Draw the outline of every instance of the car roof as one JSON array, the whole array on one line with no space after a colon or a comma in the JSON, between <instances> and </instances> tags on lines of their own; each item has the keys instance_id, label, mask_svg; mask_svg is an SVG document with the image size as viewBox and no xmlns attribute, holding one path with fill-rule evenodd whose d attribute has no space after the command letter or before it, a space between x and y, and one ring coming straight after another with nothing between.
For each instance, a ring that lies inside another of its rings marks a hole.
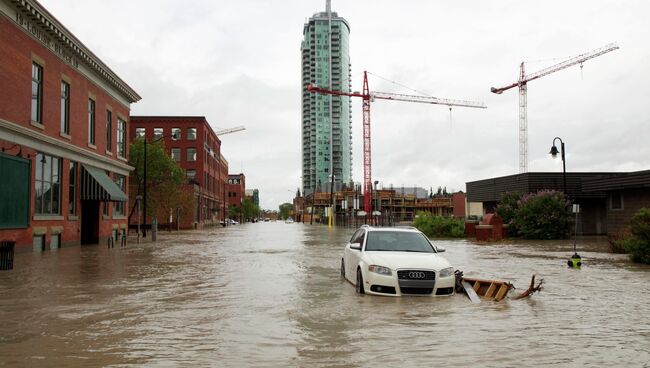
<instances>
[{"instance_id":1,"label":"car roof","mask_svg":"<svg viewBox=\"0 0 650 368\"><path fill-rule=\"evenodd\" d=\"M367 225L363 225L359 228L364 229L365 229L370 232L370 231L374 232L376 231L397 232L414 232L421 233L419 232L421 231L414 227L375 227Z\"/></svg>"}]
</instances>

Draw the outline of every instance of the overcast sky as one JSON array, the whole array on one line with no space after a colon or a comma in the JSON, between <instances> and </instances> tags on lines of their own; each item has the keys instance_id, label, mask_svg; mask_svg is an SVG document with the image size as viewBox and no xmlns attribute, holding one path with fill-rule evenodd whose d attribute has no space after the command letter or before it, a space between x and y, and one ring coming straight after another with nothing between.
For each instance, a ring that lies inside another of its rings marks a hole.
<instances>
[{"instance_id":1,"label":"overcast sky","mask_svg":"<svg viewBox=\"0 0 650 368\"><path fill-rule=\"evenodd\" d=\"M435 97L483 101L489 106L486 110L455 108L450 115L447 107L378 100L371 106L373 178L385 186L416 186L465 190L465 182L518 173L518 93L516 87L497 96L490 89L516 82L521 60L529 73L615 41L620 49L586 62L582 73L577 66L547 76L528 84L529 171L562 171L562 163L548 155L554 136L560 136L566 144L567 171L629 171L650 169L650 21L650 1L534 1L332 0L332 9L349 22L353 90L361 90L363 69ZM40 0L43 5L101 59L144 98L132 106L132 115L205 115L215 130L244 124L248 130L222 136L222 152L229 162L230 173L245 172L247 188L259 188L261 208L276 209L282 202L290 202L301 181L301 71L300 46L304 21L325 8L325 0L244 0L232 1L110 0ZM353 175L356 182L362 182L361 100L353 99ZM415 94L410 90L371 76L370 90Z\"/></svg>"}]
</instances>

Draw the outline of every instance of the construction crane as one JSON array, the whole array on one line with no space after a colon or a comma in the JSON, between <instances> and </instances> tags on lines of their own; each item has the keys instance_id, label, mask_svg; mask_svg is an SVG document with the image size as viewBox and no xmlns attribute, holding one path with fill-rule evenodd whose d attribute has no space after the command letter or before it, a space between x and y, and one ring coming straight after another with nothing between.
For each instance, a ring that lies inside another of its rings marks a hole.
<instances>
[{"instance_id":1,"label":"construction crane","mask_svg":"<svg viewBox=\"0 0 650 368\"><path fill-rule=\"evenodd\" d=\"M220 130L215 132L215 135L219 136L227 134L236 132L241 131L247 129L243 126L236 126L238 127L234 127Z\"/></svg>"},{"instance_id":2,"label":"construction crane","mask_svg":"<svg viewBox=\"0 0 650 368\"><path fill-rule=\"evenodd\" d=\"M582 68L585 61L602 55L615 50L619 48L616 43L610 43L604 47L576 56L554 65L528 75L525 74L524 61L520 65L520 72L518 81L504 87L498 88L492 87L490 91L496 94L500 94L507 90L515 87L519 87L519 170L521 174L527 172L527 165L528 161L527 156L527 92L527 83L531 81L578 64Z\"/></svg>"},{"instance_id":3,"label":"construction crane","mask_svg":"<svg viewBox=\"0 0 650 368\"><path fill-rule=\"evenodd\" d=\"M372 191L371 147L370 112L370 103L377 99L422 103L431 104L445 105L450 107L455 106L477 108L486 108L484 103L471 101L447 99L428 96L423 96L399 94L382 92L370 92L368 84L367 72L364 70L363 89L362 93L355 92L350 93L339 91L333 91L310 84L306 87L309 92L362 98L363 102L363 151L364 173L364 210L367 216L371 216L372 210L372 202L371 195Z\"/></svg>"}]
</instances>

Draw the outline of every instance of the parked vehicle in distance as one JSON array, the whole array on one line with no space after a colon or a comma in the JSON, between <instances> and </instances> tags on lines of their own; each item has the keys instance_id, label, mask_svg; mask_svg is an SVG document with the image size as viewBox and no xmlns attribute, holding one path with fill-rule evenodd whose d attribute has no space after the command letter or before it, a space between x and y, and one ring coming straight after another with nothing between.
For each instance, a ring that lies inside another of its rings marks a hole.
<instances>
[{"instance_id":1,"label":"parked vehicle in distance","mask_svg":"<svg viewBox=\"0 0 650 368\"><path fill-rule=\"evenodd\" d=\"M232 219L226 219L225 221L223 220L222 220L219 222L222 226L235 225L240 223Z\"/></svg>"},{"instance_id":2,"label":"parked vehicle in distance","mask_svg":"<svg viewBox=\"0 0 650 368\"><path fill-rule=\"evenodd\" d=\"M341 261L341 276L356 286L356 291L361 294L366 293L370 294L390 296L413 295L425 295L429 296L450 295L454 294L455 278L454 269L448 261L438 253L445 252L444 248L434 246L424 234L415 228L380 228L362 225L353 235L345 247L343 257Z\"/></svg>"},{"instance_id":3,"label":"parked vehicle in distance","mask_svg":"<svg viewBox=\"0 0 650 368\"><path fill-rule=\"evenodd\" d=\"M290 224L290 223L294 223L294 220L290 217L286 219L285 222L285 223Z\"/></svg>"}]
</instances>

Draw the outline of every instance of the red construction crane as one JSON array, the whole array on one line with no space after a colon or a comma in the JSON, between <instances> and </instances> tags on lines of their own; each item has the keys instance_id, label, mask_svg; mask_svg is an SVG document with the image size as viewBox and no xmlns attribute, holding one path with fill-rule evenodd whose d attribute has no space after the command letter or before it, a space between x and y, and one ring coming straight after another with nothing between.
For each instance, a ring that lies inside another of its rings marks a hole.
<instances>
[{"instance_id":1,"label":"red construction crane","mask_svg":"<svg viewBox=\"0 0 650 368\"><path fill-rule=\"evenodd\" d=\"M599 56L619 48L615 43L611 43L603 47L571 58L562 62L528 75L525 74L524 61L520 65L520 76L518 81L504 87L498 88L492 87L490 91L496 94L500 94L507 90L515 87L519 87L519 170L521 174L527 172L527 83L533 80L578 64L582 67L582 63L588 60Z\"/></svg>"},{"instance_id":2,"label":"red construction crane","mask_svg":"<svg viewBox=\"0 0 650 368\"><path fill-rule=\"evenodd\" d=\"M363 123L364 189L364 210L368 216L371 216L372 210L372 204L371 195L372 191L371 170L371 145L370 122L370 103L376 99L380 99L431 104L445 105L450 107L455 106L477 108L486 108L485 103L479 102L447 99L428 96L423 96L399 94L382 92L370 92L368 85L367 72L364 70L363 89L362 93L355 92L350 93L339 91L334 91L309 84L306 89L311 92L353 97L360 97L363 101Z\"/></svg>"}]
</instances>

